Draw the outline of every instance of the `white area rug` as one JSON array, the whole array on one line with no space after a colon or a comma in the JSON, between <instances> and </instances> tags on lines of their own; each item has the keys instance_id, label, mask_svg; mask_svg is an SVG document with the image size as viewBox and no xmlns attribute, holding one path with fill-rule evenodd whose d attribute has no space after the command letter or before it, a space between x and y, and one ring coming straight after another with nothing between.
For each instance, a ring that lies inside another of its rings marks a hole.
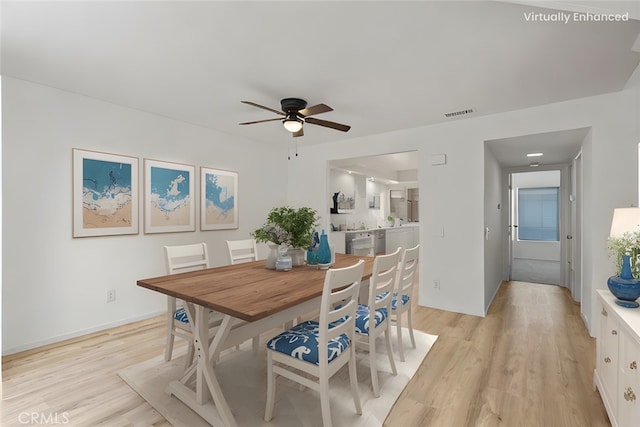
<instances>
[{"instance_id":1,"label":"white area rug","mask_svg":"<svg viewBox=\"0 0 640 427\"><path fill-rule=\"evenodd\" d=\"M239 351L229 350L223 353L216 369L219 381L239 426L283 426L322 426L319 395L315 391L301 387L285 378L276 377L276 401L273 419L268 424L263 420L266 395L266 350L262 342L258 355L252 353L251 342L245 342ZM361 427L381 426L394 403L426 356L437 337L414 330L417 348L411 348L408 334L405 330L405 362L400 362L394 347L394 353L398 375L393 377L384 348L384 340L379 339L377 343L377 358L378 374L381 396L375 399L372 392L368 355L366 348L357 347L358 360L357 367L360 397L363 411L361 417L356 414L350 390L347 365L330 379L331 411L334 426ZM147 401L174 426L196 427L209 425L205 420L173 396L169 396L164 392L170 381L179 379L183 371L184 355L174 355L172 362L165 362L162 355L121 371L118 375ZM395 341L395 331L391 339Z\"/></svg>"}]
</instances>

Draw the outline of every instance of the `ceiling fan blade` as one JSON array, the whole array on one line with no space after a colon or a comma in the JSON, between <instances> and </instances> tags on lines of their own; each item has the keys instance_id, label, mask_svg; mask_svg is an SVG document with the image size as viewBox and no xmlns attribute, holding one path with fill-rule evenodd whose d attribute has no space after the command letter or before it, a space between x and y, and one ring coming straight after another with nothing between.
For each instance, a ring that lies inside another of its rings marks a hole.
<instances>
[{"instance_id":1,"label":"ceiling fan blade","mask_svg":"<svg viewBox=\"0 0 640 427\"><path fill-rule=\"evenodd\" d=\"M263 109L267 110L280 115L286 115L282 111L276 110L269 107L263 106L259 104L249 101L240 101L243 103L257 107Z\"/></svg>"},{"instance_id":2,"label":"ceiling fan blade","mask_svg":"<svg viewBox=\"0 0 640 427\"><path fill-rule=\"evenodd\" d=\"M292 133L292 136L295 137L299 137L304 135L303 129L302 127L299 131Z\"/></svg>"},{"instance_id":3,"label":"ceiling fan blade","mask_svg":"<svg viewBox=\"0 0 640 427\"><path fill-rule=\"evenodd\" d=\"M282 121L282 119L280 118L274 118L270 119L267 119L255 121L245 122L239 123L239 125L246 125L260 123L275 121Z\"/></svg>"},{"instance_id":4,"label":"ceiling fan blade","mask_svg":"<svg viewBox=\"0 0 640 427\"><path fill-rule=\"evenodd\" d=\"M333 111L334 110L330 107L324 104L319 104L314 106L306 108L303 109L298 111L299 114L305 117L317 114Z\"/></svg>"},{"instance_id":5,"label":"ceiling fan blade","mask_svg":"<svg viewBox=\"0 0 640 427\"><path fill-rule=\"evenodd\" d=\"M319 119L311 117L308 117L304 119L306 123L310 123L321 126L326 127L345 132L349 131L350 127L350 126L337 123L329 121Z\"/></svg>"}]
</instances>

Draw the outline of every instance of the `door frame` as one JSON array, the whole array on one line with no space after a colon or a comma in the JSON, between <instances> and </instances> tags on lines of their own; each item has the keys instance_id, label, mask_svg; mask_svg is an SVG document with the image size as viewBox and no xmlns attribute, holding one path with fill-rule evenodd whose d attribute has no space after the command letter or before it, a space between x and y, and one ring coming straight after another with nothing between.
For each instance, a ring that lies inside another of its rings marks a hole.
<instances>
[{"instance_id":1,"label":"door frame","mask_svg":"<svg viewBox=\"0 0 640 427\"><path fill-rule=\"evenodd\" d=\"M581 149L572 162L570 170L571 184L571 192L569 199L571 226L570 232L572 237L569 247L568 283L574 301L581 302L583 292L582 269L582 239L583 231L582 227L583 219L583 177L582 179L583 167L582 163L583 159Z\"/></svg>"},{"instance_id":2,"label":"door frame","mask_svg":"<svg viewBox=\"0 0 640 427\"><path fill-rule=\"evenodd\" d=\"M572 221L569 202L569 198L572 186L570 168L570 164L559 164L555 165L540 165L534 169L529 166L516 167L503 169L506 176L504 180L507 186L508 213L505 225L508 231L506 234L507 242L507 252L505 261L507 268L508 280L511 280L512 272L513 248L513 241L515 234L515 220L513 217L514 190L512 187L512 174L519 173L558 170L560 171L560 223L559 227L560 243L560 263L561 267L560 276L560 286L569 287L569 279L571 271L569 260L570 251L568 247L569 238L572 228Z\"/></svg>"}]
</instances>

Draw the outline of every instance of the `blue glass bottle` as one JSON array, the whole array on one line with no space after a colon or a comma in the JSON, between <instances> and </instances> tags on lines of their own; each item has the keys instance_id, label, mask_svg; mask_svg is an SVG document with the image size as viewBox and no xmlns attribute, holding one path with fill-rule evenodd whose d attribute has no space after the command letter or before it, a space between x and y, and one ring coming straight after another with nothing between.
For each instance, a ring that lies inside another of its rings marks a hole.
<instances>
[{"instance_id":1,"label":"blue glass bottle","mask_svg":"<svg viewBox=\"0 0 640 427\"><path fill-rule=\"evenodd\" d=\"M320 238L320 243L317 255L318 262L321 264L331 264L331 251L328 242L328 238L323 228Z\"/></svg>"},{"instance_id":2,"label":"blue glass bottle","mask_svg":"<svg viewBox=\"0 0 640 427\"><path fill-rule=\"evenodd\" d=\"M318 232L314 232L313 240L312 244L308 247L307 254L307 265L317 265L318 263L317 254L319 247L319 241Z\"/></svg>"}]
</instances>

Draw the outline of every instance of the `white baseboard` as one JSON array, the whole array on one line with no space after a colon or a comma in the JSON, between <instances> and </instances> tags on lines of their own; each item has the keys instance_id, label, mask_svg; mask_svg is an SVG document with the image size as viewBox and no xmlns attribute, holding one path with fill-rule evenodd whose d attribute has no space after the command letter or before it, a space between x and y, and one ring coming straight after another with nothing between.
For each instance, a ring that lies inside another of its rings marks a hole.
<instances>
[{"instance_id":1,"label":"white baseboard","mask_svg":"<svg viewBox=\"0 0 640 427\"><path fill-rule=\"evenodd\" d=\"M592 333L589 322L585 315L581 312L580 314L583 321L588 332L590 336L595 338L595 334Z\"/></svg>"},{"instance_id":2,"label":"white baseboard","mask_svg":"<svg viewBox=\"0 0 640 427\"><path fill-rule=\"evenodd\" d=\"M109 329L138 321L144 320L164 314L166 311L158 311L130 318L104 324L90 328L77 331L70 333L57 336L7 349L3 348L2 351L2 355L5 356L16 353L59 342L89 334Z\"/></svg>"},{"instance_id":3,"label":"white baseboard","mask_svg":"<svg viewBox=\"0 0 640 427\"><path fill-rule=\"evenodd\" d=\"M495 291L488 302L484 308L484 316L485 318L487 314L489 309L501 287L505 280L501 280Z\"/></svg>"}]
</instances>

